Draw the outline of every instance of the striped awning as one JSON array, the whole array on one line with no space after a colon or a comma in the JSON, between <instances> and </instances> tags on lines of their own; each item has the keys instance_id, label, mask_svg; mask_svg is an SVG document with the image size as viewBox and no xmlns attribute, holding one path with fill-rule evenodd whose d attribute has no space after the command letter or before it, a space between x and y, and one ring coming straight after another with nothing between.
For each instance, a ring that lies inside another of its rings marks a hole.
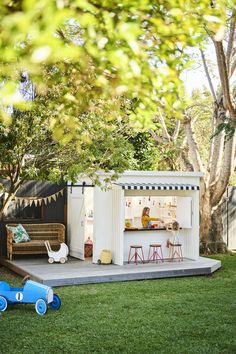
<instances>
[{"instance_id":1,"label":"striped awning","mask_svg":"<svg viewBox=\"0 0 236 354\"><path fill-rule=\"evenodd\" d=\"M152 183L116 183L120 186L125 190L199 190L199 186L187 184L166 184L168 183L163 184L159 183L160 184Z\"/></svg>"}]
</instances>

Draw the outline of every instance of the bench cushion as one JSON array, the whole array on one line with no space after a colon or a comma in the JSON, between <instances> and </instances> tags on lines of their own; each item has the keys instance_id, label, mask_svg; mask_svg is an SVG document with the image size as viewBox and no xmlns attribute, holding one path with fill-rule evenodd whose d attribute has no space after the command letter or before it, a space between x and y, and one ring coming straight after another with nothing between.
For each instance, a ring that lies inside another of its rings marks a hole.
<instances>
[{"instance_id":1,"label":"bench cushion","mask_svg":"<svg viewBox=\"0 0 236 354\"><path fill-rule=\"evenodd\" d=\"M15 243L27 242L30 241L30 238L27 232L24 227L20 224L19 225L10 227L11 226L7 226L7 228L11 230L13 234L13 239Z\"/></svg>"},{"instance_id":2,"label":"bench cushion","mask_svg":"<svg viewBox=\"0 0 236 354\"><path fill-rule=\"evenodd\" d=\"M27 249L39 247L45 247L45 251L46 250L45 243L44 245L44 240L31 240L31 241L24 243L19 243L13 244L13 248L14 250L19 249L24 250L22 249ZM56 240L52 240L51 242L50 240L50 245L53 246L58 246L58 248L59 250L60 242Z\"/></svg>"}]
</instances>

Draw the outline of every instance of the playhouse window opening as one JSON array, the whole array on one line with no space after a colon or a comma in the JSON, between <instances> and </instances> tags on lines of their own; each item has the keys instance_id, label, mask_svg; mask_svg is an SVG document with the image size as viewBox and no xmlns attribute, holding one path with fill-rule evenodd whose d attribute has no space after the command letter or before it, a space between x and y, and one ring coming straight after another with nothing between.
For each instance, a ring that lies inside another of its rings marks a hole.
<instances>
[{"instance_id":1,"label":"playhouse window opening","mask_svg":"<svg viewBox=\"0 0 236 354\"><path fill-rule=\"evenodd\" d=\"M162 220L162 223L155 221L155 227L164 227L163 223L165 224L176 220L177 198L176 196L164 196L142 195L136 196L125 196L125 228L129 227L142 228L141 220L143 209L146 207L150 209L149 216L153 218L157 218Z\"/></svg>"}]
</instances>

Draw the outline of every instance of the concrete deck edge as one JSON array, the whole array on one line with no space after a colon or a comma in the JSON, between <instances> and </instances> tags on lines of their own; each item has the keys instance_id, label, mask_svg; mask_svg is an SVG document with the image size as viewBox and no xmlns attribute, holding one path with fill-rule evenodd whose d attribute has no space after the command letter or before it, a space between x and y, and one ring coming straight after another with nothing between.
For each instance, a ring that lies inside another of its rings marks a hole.
<instances>
[{"instance_id":1,"label":"concrete deck edge","mask_svg":"<svg viewBox=\"0 0 236 354\"><path fill-rule=\"evenodd\" d=\"M30 276L32 280L39 281L37 282L43 283L43 280L39 277L36 276L32 273L26 271L20 267L16 265L11 263L10 260L8 263L8 260L1 258L0 259L0 264L4 266L10 270L14 272L20 276L25 277L27 275L29 275Z\"/></svg>"},{"instance_id":2,"label":"concrete deck edge","mask_svg":"<svg viewBox=\"0 0 236 354\"><path fill-rule=\"evenodd\" d=\"M39 282L49 286L55 286L53 287L62 286L79 285L100 283L122 281L130 281L158 279L178 277L195 276L206 275L210 275L221 267L221 261L211 259L209 266L204 266L197 268L178 269L168 270L160 270L156 271L133 273L118 274L108 275L90 276L67 278L45 279L35 275L8 261L0 258L0 263L16 273L23 277L28 274L30 275L31 279Z\"/></svg>"}]
</instances>

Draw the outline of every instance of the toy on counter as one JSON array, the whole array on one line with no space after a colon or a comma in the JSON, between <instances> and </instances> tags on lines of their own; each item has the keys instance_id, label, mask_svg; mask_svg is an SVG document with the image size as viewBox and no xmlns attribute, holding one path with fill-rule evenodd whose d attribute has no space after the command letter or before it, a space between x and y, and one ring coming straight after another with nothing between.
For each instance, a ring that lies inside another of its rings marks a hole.
<instances>
[{"instance_id":1,"label":"toy on counter","mask_svg":"<svg viewBox=\"0 0 236 354\"><path fill-rule=\"evenodd\" d=\"M8 304L29 303L35 303L35 308L36 312L40 315L44 315L46 313L48 304L53 309L58 310L61 305L61 301L58 295L54 293L52 288L37 282L29 280L29 276L26 276L21 283L25 286L21 288L15 288L11 287L7 282L0 281L0 311L6 311Z\"/></svg>"},{"instance_id":2,"label":"toy on counter","mask_svg":"<svg viewBox=\"0 0 236 354\"><path fill-rule=\"evenodd\" d=\"M67 257L69 252L68 246L64 243L61 243L60 245L60 249L57 251L53 251L49 242L50 241L46 241L44 242L48 253L48 258L49 256L48 262L51 264L55 262L59 262L63 264L69 259Z\"/></svg>"}]
</instances>

